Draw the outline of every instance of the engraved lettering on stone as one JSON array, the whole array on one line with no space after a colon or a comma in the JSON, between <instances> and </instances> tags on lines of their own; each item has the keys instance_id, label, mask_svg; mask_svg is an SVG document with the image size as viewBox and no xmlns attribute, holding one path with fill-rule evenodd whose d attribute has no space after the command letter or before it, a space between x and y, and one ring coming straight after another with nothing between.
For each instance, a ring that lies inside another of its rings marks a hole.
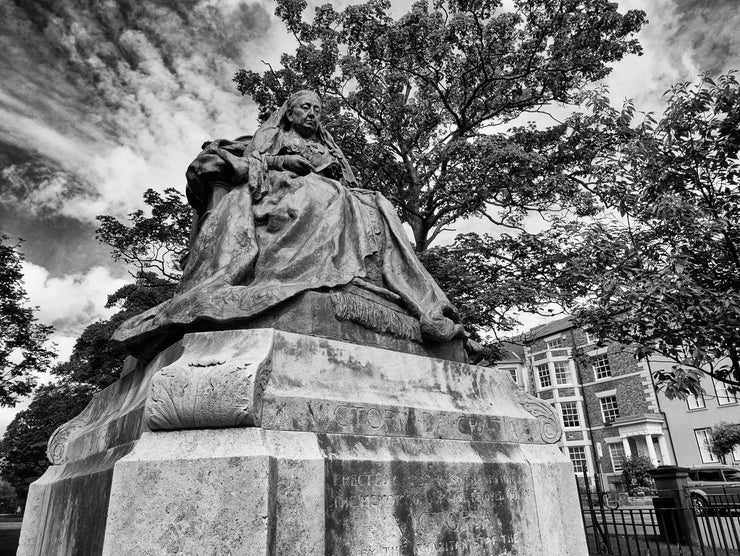
<instances>
[{"instance_id":1,"label":"engraved lettering on stone","mask_svg":"<svg viewBox=\"0 0 740 556\"><path fill-rule=\"evenodd\" d=\"M505 465L493 473L482 475L471 468L453 468L431 464L421 469L414 468L403 474L402 480L382 466L366 471L338 470L327 475L327 511L347 519L370 520L376 523L395 521L397 534L393 543L355 546L347 555L368 554L467 554L471 555L516 554L523 540L517 534L505 529L499 520L503 508L516 508L530 499L529 489L519 473ZM457 540L440 541L447 535L453 535ZM403 509L404 518L399 518L399 508Z\"/></svg>"},{"instance_id":2,"label":"engraved lettering on stone","mask_svg":"<svg viewBox=\"0 0 740 556\"><path fill-rule=\"evenodd\" d=\"M368 433L377 432L385 434L405 435L407 431L406 423L413 418L414 429L421 435L432 433L437 426L437 417L427 412L414 412L405 409L401 410L371 406L338 404L331 414L332 421L341 429L351 429L351 432L360 433ZM309 411L312 419L316 425L330 425L317 418L315 408L309 404Z\"/></svg>"}]
</instances>

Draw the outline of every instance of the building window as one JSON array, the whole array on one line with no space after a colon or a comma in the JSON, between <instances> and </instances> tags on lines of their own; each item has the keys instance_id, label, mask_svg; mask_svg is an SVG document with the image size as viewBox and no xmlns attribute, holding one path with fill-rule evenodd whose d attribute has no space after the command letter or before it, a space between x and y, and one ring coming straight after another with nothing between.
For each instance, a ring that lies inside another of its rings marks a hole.
<instances>
[{"instance_id":1,"label":"building window","mask_svg":"<svg viewBox=\"0 0 740 556\"><path fill-rule=\"evenodd\" d=\"M729 386L728 384L720 381L713 380L718 404L722 406L723 405L734 404L738 402L737 395L729 392L728 390Z\"/></svg>"},{"instance_id":2,"label":"building window","mask_svg":"<svg viewBox=\"0 0 740 556\"><path fill-rule=\"evenodd\" d=\"M515 384L518 384L518 379L517 372L516 368L505 368L500 370L507 372L509 373L512 379Z\"/></svg>"},{"instance_id":3,"label":"building window","mask_svg":"<svg viewBox=\"0 0 740 556\"><path fill-rule=\"evenodd\" d=\"M580 427L580 422L578 409L577 402L561 402L561 410L563 421L563 426L567 428Z\"/></svg>"},{"instance_id":4,"label":"building window","mask_svg":"<svg viewBox=\"0 0 740 556\"><path fill-rule=\"evenodd\" d=\"M538 365L536 368L540 385L540 388L547 388L552 386L552 382L548 364Z\"/></svg>"},{"instance_id":5,"label":"building window","mask_svg":"<svg viewBox=\"0 0 740 556\"><path fill-rule=\"evenodd\" d=\"M570 368L569 362L565 361L557 361L553 363L555 371L555 379L557 384L560 385L571 384L572 378L571 380L572 374Z\"/></svg>"},{"instance_id":6,"label":"building window","mask_svg":"<svg viewBox=\"0 0 740 556\"><path fill-rule=\"evenodd\" d=\"M613 472L617 473L622 471L625 457L624 446L620 443L616 443L612 444L608 444L609 452L611 460Z\"/></svg>"},{"instance_id":7,"label":"building window","mask_svg":"<svg viewBox=\"0 0 740 556\"><path fill-rule=\"evenodd\" d=\"M699 396L691 395L687 396L687 405L689 410L702 409L706 407L704 397L700 394Z\"/></svg>"},{"instance_id":8,"label":"building window","mask_svg":"<svg viewBox=\"0 0 740 556\"><path fill-rule=\"evenodd\" d=\"M616 396L607 396L599 399L602 415L604 423L611 422L620 416L618 404Z\"/></svg>"},{"instance_id":9,"label":"building window","mask_svg":"<svg viewBox=\"0 0 740 556\"><path fill-rule=\"evenodd\" d=\"M605 354L597 357L593 361L593 367L595 374L596 380L607 378L612 376L611 370L608 358Z\"/></svg>"},{"instance_id":10,"label":"building window","mask_svg":"<svg viewBox=\"0 0 740 556\"><path fill-rule=\"evenodd\" d=\"M711 450L711 443L712 437L710 428L704 428L702 429L695 429L694 431L698 446L701 458L703 463L715 463L719 460Z\"/></svg>"},{"instance_id":11,"label":"building window","mask_svg":"<svg viewBox=\"0 0 740 556\"><path fill-rule=\"evenodd\" d=\"M562 337L558 338L556 338L546 342L547 349L550 350L562 347L564 345L564 341Z\"/></svg>"},{"instance_id":12,"label":"building window","mask_svg":"<svg viewBox=\"0 0 740 556\"><path fill-rule=\"evenodd\" d=\"M594 334L593 333L585 332L585 340L586 344L592 344L597 342L598 341L598 337Z\"/></svg>"},{"instance_id":13,"label":"building window","mask_svg":"<svg viewBox=\"0 0 740 556\"><path fill-rule=\"evenodd\" d=\"M733 449L732 453L732 457L735 463L740 463L740 445L736 445Z\"/></svg>"},{"instance_id":14,"label":"building window","mask_svg":"<svg viewBox=\"0 0 740 556\"><path fill-rule=\"evenodd\" d=\"M571 446L567 447L568 453L572 463L573 467L575 473L579 474L583 474L587 469L587 464L585 448L584 446Z\"/></svg>"}]
</instances>

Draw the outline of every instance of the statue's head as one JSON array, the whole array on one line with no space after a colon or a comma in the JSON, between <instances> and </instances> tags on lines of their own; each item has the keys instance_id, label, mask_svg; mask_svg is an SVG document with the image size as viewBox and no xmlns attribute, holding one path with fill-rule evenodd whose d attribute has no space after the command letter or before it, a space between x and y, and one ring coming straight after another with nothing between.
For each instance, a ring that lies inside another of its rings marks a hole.
<instances>
[{"instance_id":1,"label":"statue's head","mask_svg":"<svg viewBox=\"0 0 740 556\"><path fill-rule=\"evenodd\" d=\"M321 100L315 92L308 90L301 90L291 95L287 102L287 109L286 116L293 128L301 135L305 137L311 136L317 131L320 121L322 106Z\"/></svg>"}]
</instances>

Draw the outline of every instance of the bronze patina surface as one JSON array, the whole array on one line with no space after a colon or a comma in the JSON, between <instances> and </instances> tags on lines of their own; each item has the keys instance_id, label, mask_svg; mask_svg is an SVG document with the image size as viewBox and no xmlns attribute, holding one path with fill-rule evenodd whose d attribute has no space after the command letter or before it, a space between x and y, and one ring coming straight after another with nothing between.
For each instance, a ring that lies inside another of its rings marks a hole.
<instances>
[{"instance_id":1,"label":"bronze patina surface","mask_svg":"<svg viewBox=\"0 0 740 556\"><path fill-rule=\"evenodd\" d=\"M423 342L444 343L464 335L455 309L419 261L392 204L378 192L361 189L343 153L320 122L321 102L315 92L303 91L296 93L260 127L251 140L209 142L187 171L189 201L198 215L187 264L175 298L125 322L113 337L138 354L151 347L152 336L172 336L172 341L186 332L224 324L237 326L308 290L330 290L350 283L394 302L418 322Z\"/></svg>"}]
</instances>

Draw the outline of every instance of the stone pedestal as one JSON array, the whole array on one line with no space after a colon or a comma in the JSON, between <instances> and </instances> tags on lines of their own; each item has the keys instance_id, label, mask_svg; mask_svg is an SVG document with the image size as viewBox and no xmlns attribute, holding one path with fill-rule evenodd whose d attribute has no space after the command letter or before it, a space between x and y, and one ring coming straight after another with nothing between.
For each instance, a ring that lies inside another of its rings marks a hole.
<instances>
[{"instance_id":1,"label":"stone pedestal","mask_svg":"<svg viewBox=\"0 0 740 556\"><path fill-rule=\"evenodd\" d=\"M572 466L555 445L560 435L558 420L549 405L519 391L507 374L486 368L269 329L189 334L176 346L115 384L116 394L101 393L76 423L68 424L51 443L58 456L56 464L32 486L18 554L261 555L583 555L587 554Z\"/></svg>"}]
</instances>

